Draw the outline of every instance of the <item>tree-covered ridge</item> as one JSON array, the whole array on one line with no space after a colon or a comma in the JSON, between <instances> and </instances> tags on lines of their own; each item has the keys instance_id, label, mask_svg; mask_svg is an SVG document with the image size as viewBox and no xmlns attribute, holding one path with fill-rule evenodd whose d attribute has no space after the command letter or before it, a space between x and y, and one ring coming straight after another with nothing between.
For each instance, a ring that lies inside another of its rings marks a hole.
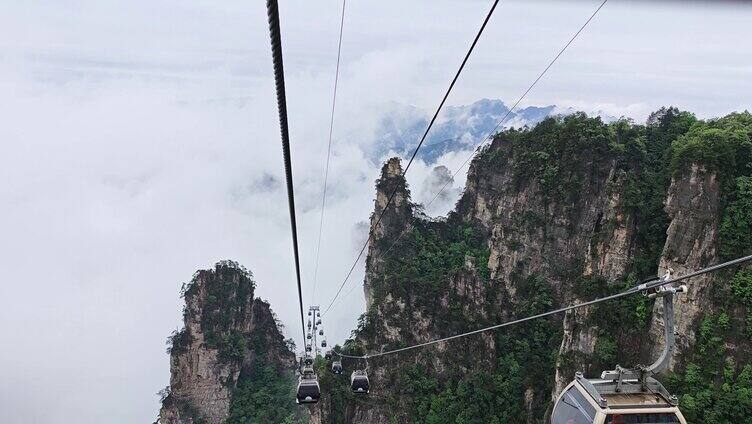
<instances>
[{"instance_id":1,"label":"tree-covered ridge","mask_svg":"<svg viewBox=\"0 0 752 424\"><path fill-rule=\"evenodd\" d=\"M582 183L603 176L597 173L613 169L623 174L618 187L634 235L625 274L613 282L598 275L583 276L582 268L570 270L562 289L584 300L624 290L655 274L664 247L669 218L663 207L672 179L684 179L695 165L719 179L721 194L716 245L723 260L752 252L752 115L746 112L708 121L698 120L693 114L665 107L651 115L644 125L623 119L609 124L582 114L546 119L534 128L512 129L497 134L492 144L481 151L472 164L480 179L493 180L498 169L513 167L513 185L497 188L512 191L534 184L546 200L565 208L580 201ZM590 309L588 316L598 334L594 355L584 358L559 357L558 350L561 340L561 319L551 319L493 333L493 363L479 366L477 358L490 349L477 339L448 343L438 362L435 353L417 352L406 358L390 358L388 365L374 360L373 368L385 370L389 384L385 402L396 415L395 422L545 422L556 363L566 372L568 363L587 363L587 375L598 375L602 369L648 361L649 341L645 336L651 321L653 301L636 295ZM488 229L461 218L455 211L446 220L432 221L418 218L393 249L398 253L380 258L371 285L374 309L362 317L353 339L346 347L353 353L398 347L416 341L412 330L418 327L436 337L455 333L554 308L558 297L545 278L534 275L513 282L519 293L512 300L488 272ZM752 422L752 386L749 353L752 349L752 273L742 271L717 278L712 309L699 321L697 344L681 356L676 372L661 378L679 397L690 422ZM457 296L452 286L459 278L483 286L481 303L475 298L476 312L461 307L467 299ZM533 229L543 226L545 217L529 213L519 217L519 225ZM396 341L384 338L384 326L399 323ZM394 240L387 238L376 241L377 249L384 252ZM337 410L346 411L349 400L341 395ZM608 235L610 222L597 230ZM463 197L457 210L469 207Z\"/></svg>"},{"instance_id":2,"label":"tree-covered ridge","mask_svg":"<svg viewBox=\"0 0 752 424\"><path fill-rule=\"evenodd\" d=\"M221 360L228 362L242 359L247 343L245 336L235 327L248 311L252 302L256 283L251 272L236 262L227 260L218 262L213 269L197 271L190 282L183 285L180 293L186 302L183 312L184 319L189 319L188 314L192 313L189 305L201 301L201 310L200 321L206 347L212 349L218 349ZM185 326L181 331L173 333L168 340L168 352L183 352L189 345L193 336ZM198 293L202 287L205 293Z\"/></svg>"},{"instance_id":3,"label":"tree-covered ridge","mask_svg":"<svg viewBox=\"0 0 752 424\"><path fill-rule=\"evenodd\" d=\"M160 393L163 404L161 413L168 423L190 422L197 424L227 419L227 423L305 423L303 413L294 402L296 379L294 373L294 344L282 336L282 326L267 302L253 296L256 286L251 272L234 261L220 261L211 269L197 271L190 282L183 285L181 295L185 301L183 313L185 327L168 338L168 351L171 355L171 385Z\"/></svg>"},{"instance_id":4,"label":"tree-covered ridge","mask_svg":"<svg viewBox=\"0 0 752 424\"><path fill-rule=\"evenodd\" d=\"M441 295L447 292L449 275L467 270L468 265L472 266L477 276L485 281L490 277L487 265L489 252L485 242L485 237L478 228L462 223L454 213L445 221L430 221L416 220L412 229L399 238L392 249L399 253L381 258L383 270L377 280L373 282L373 298L382 301L387 294L404 301L408 309L417 308L424 311L436 307ZM386 238L378 241L384 251L391 247L392 239ZM410 282L410 284L401 284L401 282Z\"/></svg>"}]
</instances>

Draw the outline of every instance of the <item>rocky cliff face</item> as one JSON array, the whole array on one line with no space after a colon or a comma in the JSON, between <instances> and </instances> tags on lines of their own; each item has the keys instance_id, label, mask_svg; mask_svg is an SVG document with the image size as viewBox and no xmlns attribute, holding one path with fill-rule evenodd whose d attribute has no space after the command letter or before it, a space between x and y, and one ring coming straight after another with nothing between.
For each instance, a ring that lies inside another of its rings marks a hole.
<instances>
[{"instance_id":1,"label":"rocky cliff face","mask_svg":"<svg viewBox=\"0 0 752 424\"><path fill-rule=\"evenodd\" d=\"M573 288L575 280L582 276L598 275L613 281L625 273L633 244L634 220L624 209L625 171L618 168L616 158L607 152L597 150L578 159L572 156L557 158L564 163L568 161L575 166L561 168L555 191L540 185L552 183L538 178L523 178L520 173L529 151L499 138L485 154L497 158L489 164L477 160L470 169L467 188L458 209L464 220L478 223L488 230L490 253L488 266L493 280L501 284L512 302L516 301L519 282L532 277L544 279L555 294L559 304L568 304L582 300ZM569 312L562 321L563 333L560 348L561 353L577 353L580 357L593 355L599 327L582 325L588 320L589 310L583 309ZM571 380L570 371L562 375L561 363L556 370L556 392ZM582 368L585 364L577 361L566 368ZM559 184L567 187L559 192Z\"/></svg>"},{"instance_id":2,"label":"rocky cliff face","mask_svg":"<svg viewBox=\"0 0 752 424\"><path fill-rule=\"evenodd\" d=\"M720 217L721 201L719 181L716 174L697 164L693 164L688 171L679 178L673 178L666 200L666 211L670 218L666 241L660 260L659 270L663 273L670 269L676 275L682 275L718 262L716 247ZM688 286L688 293L677 298L674 306L676 318L677 348L674 359L670 365L672 369L678 365L678 356L683 352L688 351L695 342L698 319L702 312L709 312L712 305L709 289L714 276L708 275L695 278ZM651 329L651 335L654 342L653 354L657 356L663 347L663 318L662 303L656 301Z\"/></svg>"},{"instance_id":3,"label":"rocky cliff face","mask_svg":"<svg viewBox=\"0 0 752 424\"><path fill-rule=\"evenodd\" d=\"M377 189L364 286L368 309L354 339L344 347L354 352L374 352L438 338L611 293L636 285L639 279L671 269L678 275L719 262L719 229L734 178L749 172L751 130L746 131L747 140L736 147L737 174L722 178L705 163L708 157L686 149L703 149L701 126L691 115L662 109L644 127L622 122L607 125L581 115L546 120L532 130L503 132L472 161L464 194L453 211L443 220L428 219L413 205L397 159L391 159L382 170ZM662 347L662 310L651 301L638 297L584 309L532 324L483 334L404 354L374 359L367 364L344 363L346 367L368 366L374 393L368 402L347 401L345 423L441 422L443 414L484 422L538 422L544 419L551 400L579 369L592 377L619 364L651 363ZM710 343L704 321L726 301L710 294L716 275L693 280L688 294L678 298L675 316L680 339L669 382L685 402L695 402L692 389L682 387L684 369L708 355L697 344ZM379 225L375 222L394 186L399 194ZM731 377L745 365L732 357L725 358ZM749 114L730 118L752 124ZM737 336L727 349L745 342ZM738 123L710 122L708 127ZM738 310L742 323L747 310Z\"/></svg>"},{"instance_id":4,"label":"rocky cliff face","mask_svg":"<svg viewBox=\"0 0 752 424\"><path fill-rule=\"evenodd\" d=\"M174 424L223 423L228 419L233 396L243 373L251 371L256 363L272 364L290 373L295 365L295 357L286 344L268 304L254 296L255 284L250 273L234 262L226 261L217 264L214 269L198 271L188 285L184 287L184 328L170 338L170 385L159 414L159 424Z\"/></svg>"}]
</instances>

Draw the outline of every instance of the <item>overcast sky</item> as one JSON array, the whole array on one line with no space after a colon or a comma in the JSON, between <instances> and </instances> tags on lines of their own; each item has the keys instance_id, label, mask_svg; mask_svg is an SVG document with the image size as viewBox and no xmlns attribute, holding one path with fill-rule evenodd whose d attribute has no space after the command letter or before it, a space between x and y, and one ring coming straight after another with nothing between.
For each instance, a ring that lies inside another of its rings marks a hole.
<instances>
[{"instance_id":1,"label":"overcast sky","mask_svg":"<svg viewBox=\"0 0 752 424\"><path fill-rule=\"evenodd\" d=\"M179 288L196 271L222 259L235 259L255 272L259 296L269 300L292 336L297 336L294 275L265 9L262 1L60 1L1 0L0 9L0 219L0 423L132 423L153 421L159 408L156 393L170 382L165 337L180 324ZM524 103L530 105L555 105L642 119L661 105L677 105L707 118L752 106L751 9L738 3L702 7L700 2L631 2L611 0ZM391 101L434 109L488 8L491 0L351 1L347 10L328 202L316 302L327 304L352 262L373 204L373 182L380 167L363 154L374 144L373 127ZM337 0L282 1L281 13L305 297L310 300L329 110L341 3ZM500 98L510 105L596 7L598 1L536 2L503 0L448 103L460 106L482 98ZM344 291L349 294L324 321L331 341L340 341L355 327L355 319L363 310L361 267ZM431 167L418 162L407 177L418 201L426 201ZM460 151L438 161L453 170L468 154Z\"/></svg>"}]
</instances>

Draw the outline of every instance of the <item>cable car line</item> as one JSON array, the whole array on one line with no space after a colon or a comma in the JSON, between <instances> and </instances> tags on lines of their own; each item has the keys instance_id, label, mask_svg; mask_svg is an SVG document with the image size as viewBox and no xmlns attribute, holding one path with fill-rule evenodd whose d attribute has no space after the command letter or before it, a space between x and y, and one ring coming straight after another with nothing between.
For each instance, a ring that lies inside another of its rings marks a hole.
<instances>
[{"instance_id":1,"label":"cable car line","mask_svg":"<svg viewBox=\"0 0 752 424\"><path fill-rule=\"evenodd\" d=\"M406 174L413 162L444 105L447 99L465 66L477 43L488 23L500 0L495 0L481 25L461 63L443 97L420 140L400 176L404 178ZM322 314L325 315L334 303L351 275L369 243L373 237L373 233L369 232L369 236L360 250L354 262L332 300ZM380 223L385 213L397 193L398 186L394 188L388 199L374 226L375 228Z\"/></svg>"},{"instance_id":2,"label":"cable car line","mask_svg":"<svg viewBox=\"0 0 752 424\"><path fill-rule=\"evenodd\" d=\"M311 298L311 303L314 303L317 284L317 276L319 265L319 259L324 218L325 210L328 178L331 152L331 148L335 111L338 83L338 77L339 73L343 32L345 14L346 0L342 0L342 8L337 53L331 111L330 124L328 138L326 162L325 168L321 206L320 221L315 258L313 286Z\"/></svg>"},{"instance_id":3,"label":"cable car line","mask_svg":"<svg viewBox=\"0 0 752 424\"><path fill-rule=\"evenodd\" d=\"M585 22L558 52L532 83L527 88L490 132L484 137L481 140L473 151L455 171L434 196L425 206L430 206L450 184L459 173L470 161L486 141L492 140L494 135L499 128L508 118L530 92L540 81L555 63L595 17L609 0L603 0ZM417 217L413 216L408 224L384 253L379 258L386 256L408 230ZM364 246L347 275L342 285L344 286L353 271L365 248ZM337 297L336 295L332 302L323 313L328 312ZM385 207L381 214L382 216L387 207ZM371 238L370 234L366 245ZM377 225L381 218L380 215ZM351 289L348 294L353 290Z\"/></svg>"},{"instance_id":4,"label":"cable car line","mask_svg":"<svg viewBox=\"0 0 752 424\"><path fill-rule=\"evenodd\" d=\"M281 36L278 6L277 0L267 0L267 10L273 62L274 74L279 117L283 156L288 197L288 201L295 267L301 323L303 334L303 343L305 343L306 329L305 324L299 257L293 183L287 111Z\"/></svg>"},{"instance_id":5,"label":"cable car line","mask_svg":"<svg viewBox=\"0 0 752 424\"><path fill-rule=\"evenodd\" d=\"M593 305L604 302L621 298L682 281L691 278L726 268L735 265L752 260L752 254L683 275L678 277L665 280L658 279L643 283L622 292L585 302L578 303L550 311L519 319L443 338L383 352L358 356L348 355L337 352L333 353L344 358L363 360L389 355L432 345L451 340L465 337L525 322L558 314L571 310Z\"/></svg>"}]
</instances>

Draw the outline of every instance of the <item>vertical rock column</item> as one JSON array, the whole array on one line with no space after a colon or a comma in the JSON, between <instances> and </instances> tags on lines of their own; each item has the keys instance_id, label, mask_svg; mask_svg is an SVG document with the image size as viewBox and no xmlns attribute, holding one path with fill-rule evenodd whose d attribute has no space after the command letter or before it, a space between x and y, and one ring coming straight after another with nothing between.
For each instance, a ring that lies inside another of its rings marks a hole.
<instances>
[{"instance_id":1,"label":"vertical rock column","mask_svg":"<svg viewBox=\"0 0 752 424\"><path fill-rule=\"evenodd\" d=\"M371 216L369 231L371 238L367 247L366 272L364 287L367 312L373 307L372 284L373 278L380 274L381 270L380 262L381 256L397 238L401 236L403 232L408 230L413 217L413 205L410 200L410 193L405 179L402 175L401 159L393 157L384 164L381 171L381 175L376 184L376 197L374 203L374 211ZM396 194L387 208L387 202L392 193ZM384 214L381 221L376 224L383 211Z\"/></svg>"},{"instance_id":2,"label":"vertical rock column","mask_svg":"<svg viewBox=\"0 0 752 424\"><path fill-rule=\"evenodd\" d=\"M227 419L233 394L242 371L249 368L257 358L292 370L295 360L294 354L287 348L282 335L277 328L275 318L267 303L254 298L255 284L250 273L234 262L227 261L218 263L214 269L198 271L185 291L184 329L173 336L170 359L170 392L163 401L159 420L160 424L222 424ZM255 350L256 344L265 348Z\"/></svg>"},{"instance_id":3,"label":"vertical rock column","mask_svg":"<svg viewBox=\"0 0 752 424\"><path fill-rule=\"evenodd\" d=\"M592 237L585 256L583 271L583 276L598 276L609 281L615 281L624 275L632 253L631 251L635 231L633 219L624 209L623 188L626 182L626 173L612 171L608 177L607 190L603 197L605 201L597 218ZM553 395L554 399L574 377L573 370L586 371L587 359L593 355L599 332L598 327L588 323L592 308L582 308L566 312L563 322L563 336L557 363ZM575 296L565 296L568 304L592 299L580 299ZM568 363L565 368L563 358L568 358Z\"/></svg>"},{"instance_id":4,"label":"vertical rock column","mask_svg":"<svg viewBox=\"0 0 752 424\"><path fill-rule=\"evenodd\" d=\"M660 259L659 272L662 276L671 267L674 276L682 275L718 262L716 246L720 208L720 187L716 174L707 171L704 167L694 164L682 178L672 180L666 202L665 209L671 220L667 232L667 239ZM710 311L709 288L713 277L708 275L695 278L687 282L688 293L675 297L675 322L677 334L677 348L674 355L675 360L678 353L684 351L694 343L696 323L701 313ZM658 357L664 345L663 327L664 327L662 302L656 302L654 310L654 318L651 328L651 337L654 342L653 357ZM673 369L678 363L673 359L669 369Z\"/></svg>"}]
</instances>

